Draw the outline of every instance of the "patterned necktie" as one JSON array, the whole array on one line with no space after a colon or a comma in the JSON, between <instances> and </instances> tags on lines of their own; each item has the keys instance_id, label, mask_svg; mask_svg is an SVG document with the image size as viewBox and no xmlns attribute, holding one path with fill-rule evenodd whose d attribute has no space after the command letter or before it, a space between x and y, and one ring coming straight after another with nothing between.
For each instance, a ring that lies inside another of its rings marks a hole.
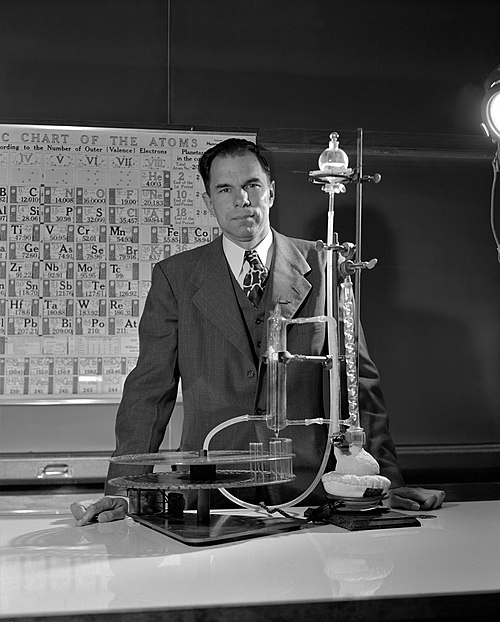
<instances>
[{"instance_id":1,"label":"patterned necktie","mask_svg":"<svg viewBox=\"0 0 500 622\"><path fill-rule=\"evenodd\" d=\"M245 251L244 260L247 261L250 267L249 272L245 275L243 283L243 289L247 297L251 301L255 308L257 308L262 297L266 280L268 275L268 270L262 263L256 251L252 250L253 251Z\"/></svg>"}]
</instances>

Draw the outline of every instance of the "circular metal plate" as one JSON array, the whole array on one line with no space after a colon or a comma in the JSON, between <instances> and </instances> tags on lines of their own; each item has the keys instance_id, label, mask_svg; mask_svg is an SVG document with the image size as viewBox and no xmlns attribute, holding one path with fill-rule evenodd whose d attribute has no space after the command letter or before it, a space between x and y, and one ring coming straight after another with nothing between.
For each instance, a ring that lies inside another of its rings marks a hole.
<instances>
[{"instance_id":1,"label":"circular metal plate","mask_svg":"<svg viewBox=\"0 0 500 622\"><path fill-rule=\"evenodd\" d=\"M366 497L348 497L332 495L327 493L328 498L341 502L343 505L336 509L340 511L364 511L377 508L380 504L387 496L387 494L377 495Z\"/></svg>"},{"instance_id":2,"label":"circular metal plate","mask_svg":"<svg viewBox=\"0 0 500 622\"><path fill-rule=\"evenodd\" d=\"M248 451L218 450L208 451L207 456L200 456L198 451L186 451L184 452L174 451L155 453L133 454L111 457L110 461L115 463L133 465L163 466L184 465L198 465L227 464L259 462L270 462L285 458L290 458L295 457L293 453L276 456L269 455L269 452L265 452L257 457Z\"/></svg>"},{"instance_id":3,"label":"circular metal plate","mask_svg":"<svg viewBox=\"0 0 500 622\"><path fill-rule=\"evenodd\" d=\"M204 489L235 488L282 484L293 480L296 476L292 475L285 478L277 479L275 474L268 472L262 472L256 473L251 471L237 470L218 470L214 479L191 479L189 472L168 472L150 473L134 476L114 478L108 483L121 488L174 490L193 489Z\"/></svg>"}]
</instances>

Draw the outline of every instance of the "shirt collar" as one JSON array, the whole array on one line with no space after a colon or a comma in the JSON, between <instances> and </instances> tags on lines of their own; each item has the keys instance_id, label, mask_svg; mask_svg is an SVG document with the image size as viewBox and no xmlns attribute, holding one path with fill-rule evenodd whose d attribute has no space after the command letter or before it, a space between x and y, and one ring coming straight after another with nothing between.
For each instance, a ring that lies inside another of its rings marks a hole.
<instances>
[{"instance_id":1,"label":"shirt collar","mask_svg":"<svg viewBox=\"0 0 500 622\"><path fill-rule=\"evenodd\" d=\"M232 272L237 279L242 272L245 249L237 245L223 234L222 244L224 253ZM256 250L263 264L269 269L271 264L272 256L273 234L270 229L265 238L252 250Z\"/></svg>"}]
</instances>

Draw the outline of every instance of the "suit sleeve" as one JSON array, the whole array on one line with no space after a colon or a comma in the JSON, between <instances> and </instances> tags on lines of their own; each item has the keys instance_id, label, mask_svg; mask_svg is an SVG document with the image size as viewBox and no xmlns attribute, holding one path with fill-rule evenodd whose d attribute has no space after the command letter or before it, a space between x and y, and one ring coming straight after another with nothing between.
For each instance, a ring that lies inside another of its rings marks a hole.
<instances>
[{"instance_id":1,"label":"suit sleeve","mask_svg":"<svg viewBox=\"0 0 500 622\"><path fill-rule=\"evenodd\" d=\"M151 286L139 326L139 355L136 367L131 372L125 382L121 403L118 409L115 428L116 446L113 456L141 453L157 452L161 444L176 401L179 377L177 356L178 312L177 300L166 274L163 263L154 267ZM135 475L152 470L147 467L132 466L110 463L105 489L105 494L125 494L124 490L109 484L109 479L127 475Z\"/></svg>"},{"instance_id":2,"label":"suit sleeve","mask_svg":"<svg viewBox=\"0 0 500 622\"><path fill-rule=\"evenodd\" d=\"M360 424L364 429L366 436L365 448L380 464L381 474L390 479L393 488L404 485L404 479L397 461L396 451L389 430L388 417L380 384L380 380L377 368L369 355L363 331L361 330L359 345L359 400Z\"/></svg>"}]
</instances>

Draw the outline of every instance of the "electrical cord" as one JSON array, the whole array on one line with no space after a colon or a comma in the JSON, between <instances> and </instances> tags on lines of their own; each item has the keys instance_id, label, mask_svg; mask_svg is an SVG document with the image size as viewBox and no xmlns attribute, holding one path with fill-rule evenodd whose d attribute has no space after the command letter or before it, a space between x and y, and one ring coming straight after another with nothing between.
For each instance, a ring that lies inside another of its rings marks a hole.
<instances>
[{"instance_id":1,"label":"electrical cord","mask_svg":"<svg viewBox=\"0 0 500 622\"><path fill-rule=\"evenodd\" d=\"M490 206L490 223L493 236L496 244L497 250L497 257L500 264L500 241L496 230L495 219L495 197L497 177L498 173L500 170L500 142L497 147L497 150L492 162L493 175L491 191Z\"/></svg>"}]
</instances>

